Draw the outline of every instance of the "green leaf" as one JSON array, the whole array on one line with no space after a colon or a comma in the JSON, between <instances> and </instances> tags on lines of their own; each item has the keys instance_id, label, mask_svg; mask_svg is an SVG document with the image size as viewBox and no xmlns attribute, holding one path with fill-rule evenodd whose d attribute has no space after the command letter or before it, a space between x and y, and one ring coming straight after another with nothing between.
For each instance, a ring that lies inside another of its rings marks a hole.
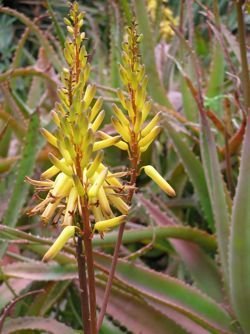
<instances>
[{"instance_id":1,"label":"green leaf","mask_svg":"<svg viewBox=\"0 0 250 334\"><path fill-rule=\"evenodd\" d=\"M64 334L76 334L75 330L54 319L45 318L39 317L22 317L18 318L14 318L8 319L5 321L3 329L2 334L8 334L13 333L20 330L40 330L48 332L46 333L59 334L57 333Z\"/></svg>"},{"instance_id":2,"label":"green leaf","mask_svg":"<svg viewBox=\"0 0 250 334\"><path fill-rule=\"evenodd\" d=\"M43 33L28 17L23 14L22 13L10 8L4 7L0 7L0 13L4 13L15 17L21 21L24 24L35 34L38 39L40 43L44 48L47 55L54 67L59 71L60 71L62 67L62 63L60 62L59 58L53 49L47 38L45 37Z\"/></svg>"},{"instance_id":3,"label":"green leaf","mask_svg":"<svg viewBox=\"0 0 250 334\"><path fill-rule=\"evenodd\" d=\"M216 146L215 142L214 137L209 126L208 120L205 114L201 114L200 117L201 128L200 137L200 141L203 165L204 166L207 184L209 190L209 194L212 205L213 213L215 221L217 239L218 243L218 248L226 285L228 281L228 251L229 229L229 210L227 200L227 196L224 183L220 169Z\"/></svg>"},{"instance_id":4,"label":"green leaf","mask_svg":"<svg viewBox=\"0 0 250 334\"><path fill-rule=\"evenodd\" d=\"M181 139L180 134L177 133L167 120L164 123L164 124L173 143L175 149L180 158L187 173L192 183L197 194L206 218L211 229L214 230L214 222L212 208L211 204L207 185L203 168L201 162L188 146L186 142Z\"/></svg>"},{"instance_id":5,"label":"green leaf","mask_svg":"<svg viewBox=\"0 0 250 334\"><path fill-rule=\"evenodd\" d=\"M130 293L120 290L122 289L113 288L110 296L106 314L110 315L128 330L134 333L152 334L153 333L162 334L166 334L166 327L168 334L187 334L187 332L177 325L173 320L169 319L162 313L156 310L150 306L141 299ZM105 284L97 281L97 304L101 305L105 288Z\"/></svg>"},{"instance_id":6,"label":"green leaf","mask_svg":"<svg viewBox=\"0 0 250 334\"><path fill-rule=\"evenodd\" d=\"M212 259L197 245L193 243L182 240L173 239L169 239L171 244L179 255L186 267L195 281L196 285L209 296L220 302L224 301L223 288L222 283L222 279L218 269ZM150 201L146 199L142 196L140 196L139 199L147 212L152 218L156 224L161 226L172 225L174 224L173 220L169 217Z\"/></svg>"},{"instance_id":7,"label":"green leaf","mask_svg":"<svg viewBox=\"0 0 250 334\"><path fill-rule=\"evenodd\" d=\"M119 4L123 13L124 13L124 17L126 21L127 25L131 25L132 19L133 19L132 15L132 11L130 5L130 3L126 0L119 0Z\"/></svg>"},{"instance_id":8,"label":"green leaf","mask_svg":"<svg viewBox=\"0 0 250 334\"><path fill-rule=\"evenodd\" d=\"M146 72L149 78L148 89L150 94L154 101L167 107L172 108L171 104L167 97L167 95L161 82L157 71L154 53L155 46L153 41L153 37L148 16L146 8L145 1L143 0L136 0L133 1L135 9L136 16L138 24L139 30L143 35L143 38L141 42L141 47L143 63L145 64Z\"/></svg>"},{"instance_id":9,"label":"green leaf","mask_svg":"<svg viewBox=\"0 0 250 334\"><path fill-rule=\"evenodd\" d=\"M130 243L146 240L152 240L154 236L157 239L168 238L172 238L191 241L192 242L202 246L206 249L211 251L216 249L216 241L214 237L204 232L197 229L191 228L187 226L160 226L162 227L155 226L157 227L131 230L125 231L122 242L125 244ZM114 245L117 239L118 231L116 231L106 234L102 240L99 236L93 239L93 245L98 246L110 246Z\"/></svg>"},{"instance_id":10,"label":"green leaf","mask_svg":"<svg viewBox=\"0 0 250 334\"><path fill-rule=\"evenodd\" d=\"M121 18L118 16L117 18L118 8L114 9L115 3L110 3L109 13L110 23L109 33L110 37L109 39L110 41L110 54L109 52L110 67L111 87L113 87L117 88L121 86L121 83L119 71L119 64L121 61L121 53L120 51L122 42L121 23Z\"/></svg>"},{"instance_id":11,"label":"green leaf","mask_svg":"<svg viewBox=\"0 0 250 334\"><path fill-rule=\"evenodd\" d=\"M20 262L16 262L2 267L2 271L5 277L20 278L27 279L35 281L60 281L73 279L77 278L76 265L66 264L68 265L62 265L54 263L45 263L37 261L31 261L24 263Z\"/></svg>"},{"instance_id":12,"label":"green leaf","mask_svg":"<svg viewBox=\"0 0 250 334\"><path fill-rule=\"evenodd\" d=\"M7 225L13 227L16 225L20 212L26 200L28 193L29 185L24 182L25 176L29 176L32 174L34 166L38 148L38 138L39 118L37 114L34 114L30 120L26 141L23 151L22 157L18 169L16 179L12 194L10 198L9 204L3 220L3 225ZM0 258L2 254L3 255L6 249L6 245L1 247L0 252Z\"/></svg>"},{"instance_id":13,"label":"green leaf","mask_svg":"<svg viewBox=\"0 0 250 334\"><path fill-rule=\"evenodd\" d=\"M128 230L124 232L123 237L123 243L131 243L144 240L151 240L154 236L159 239L166 238L172 238L181 239L194 242L201 246L205 249L211 251L215 251L217 247L216 241L214 237L210 235L203 231L186 226L166 226L164 227L154 227L142 228L134 230ZM21 239L28 240L40 244L49 245L53 244L53 239L47 239L37 236L15 229L9 228L8 226L4 226L0 224L0 240L16 240ZM93 246L109 247L115 244L117 237L118 231L113 231L109 233L106 233L103 239L96 235L93 239Z\"/></svg>"},{"instance_id":14,"label":"green leaf","mask_svg":"<svg viewBox=\"0 0 250 334\"><path fill-rule=\"evenodd\" d=\"M223 308L209 297L204 295L198 290L193 287L187 285L181 281L163 274L156 272L123 260L119 260L117 265L116 278L123 284L129 287L148 300L154 301L159 306L164 305L190 319L194 322L201 325L205 328L211 330L211 333L230 333L229 329L231 320L229 316ZM100 253L95 253L95 260L97 264L107 270L109 270L111 263L111 257Z\"/></svg>"},{"instance_id":15,"label":"green leaf","mask_svg":"<svg viewBox=\"0 0 250 334\"><path fill-rule=\"evenodd\" d=\"M197 106L192 94L191 93L186 82L185 78L181 77L181 90L183 102L183 110L186 117L190 122L197 122L198 111L197 110Z\"/></svg>"},{"instance_id":16,"label":"green leaf","mask_svg":"<svg viewBox=\"0 0 250 334\"><path fill-rule=\"evenodd\" d=\"M71 283L71 281L62 281L58 282L50 282L43 286L43 288L44 292L36 296L34 296L34 298L28 309L25 314L31 316L45 316L48 311L55 305L65 292L68 288Z\"/></svg>"},{"instance_id":17,"label":"green leaf","mask_svg":"<svg viewBox=\"0 0 250 334\"><path fill-rule=\"evenodd\" d=\"M209 98L214 98L223 94L224 72L225 61L224 60L224 54L220 45L217 41L215 41L213 47L212 58L210 72L209 80L207 86L206 96ZM223 117L223 114L222 101L218 101L217 106L213 108L216 113L221 117Z\"/></svg>"},{"instance_id":18,"label":"green leaf","mask_svg":"<svg viewBox=\"0 0 250 334\"><path fill-rule=\"evenodd\" d=\"M105 317L103 321L102 326L100 329L99 334L124 334L124 330L120 329L117 325L113 324L113 322L106 317Z\"/></svg>"},{"instance_id":19,"label":"green leaf","mask_svg":"<svg viewBox=\"0 0 250 334\"><path fill-rule=\"evenodd\" d=\"M234 200L232 216L231 234L229 246L229 259L230 289L231 299L234 310L245 333L249 333L250 325L249 309L250 301L250 204L250 152L249 148L250 138L250 118L248 116L246 132L243 144L240 168L236 193Z\"/></svg>"},{"instance_id":20,"label":"green leaf","mask_svg":"<svg viewBox=\"0 0 250 334\"><path fill-rule=\"evenodd\" d=\"M0 287L0 297L1 295L0 302L0 313L6 305L12 300L15 298L15 294L17 296L31 284L31 280L25 279L10 279L6 282L3 282ZM12 290L13 288L13 292Z\"/></svg>"},{"instance_id":21,"label":"green leaf","mask_svg":"<svg viewBox=\"0 0 250 334\"><path fill-rule=\"evenodd\" d=\"M50 0L47 0L48 11L50 15L55 28L55 31L60 43L62 49L64 48L65 36L65 35L55 14L54 13Z\"/></svg>"}]
</instances>

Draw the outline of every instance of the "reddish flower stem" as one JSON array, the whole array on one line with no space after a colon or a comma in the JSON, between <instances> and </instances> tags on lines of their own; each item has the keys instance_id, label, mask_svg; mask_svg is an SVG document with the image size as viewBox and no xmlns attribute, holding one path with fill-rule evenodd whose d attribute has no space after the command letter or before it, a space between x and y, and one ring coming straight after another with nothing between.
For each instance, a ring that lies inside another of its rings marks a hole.
<instances>
[{"instance_id":1,"label":"reddish flower stem","mask_svg":"<svg viewBox=\"0 0 250 334\"><path fill-rule=\"evenodd\" d=\"M80 289L80 290L81 312L83 324L84 333L89 334L91 333L90 319L89 312L88 292L87 281L86 272L85 255L83 251L82 243L83 241L81 236L78 236L77 241L76 249L78 268L78 273Z\"/></svg>"}]
</instances>

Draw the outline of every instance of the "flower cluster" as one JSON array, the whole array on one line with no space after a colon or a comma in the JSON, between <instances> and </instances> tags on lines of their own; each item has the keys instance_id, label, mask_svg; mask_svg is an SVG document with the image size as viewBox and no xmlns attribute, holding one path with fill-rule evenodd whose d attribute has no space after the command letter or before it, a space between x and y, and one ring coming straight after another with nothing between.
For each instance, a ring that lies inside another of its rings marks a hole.
<instances>
[{"instance_id":1,"label":"flower cluster","mask_svg":"<svg viewBox=\"0 0 250 334\"><path fill-rule=\"evenodd\" d=\"M168 7L168 2L167 0L163 0L160 4L155 0L148 0L147 3L147 9L151 19L155 24L156 17L160 12L161 17L159 30L161 39L166 40L164 41L169 42L174 35L174 30L173 32L172 26L177 26L179 21L178 18L174 17L172 10ZM160 6L160 8L157 7Z\"/></svg>"},{"instance_id":2,"label":"flower cluster","mask_svg":"<svg viewBox=\"0 0 250 334\"><path fill-rule=\"evenodd\" d=\"M140 63L139 48L139 41L141 37L137 35L135 23L127 31L127 39L123 45L122 63L120 67L121 77L127 91L127 95L121 91L117 93L125 113L117 105L113 105L114 115L111 122L119 135L112 137L99 129L104 119L105 113L102 109L102 98L95 98L96 86L88 83L91 68L88 59L88 55L84 45L85 35L81 30L83 24L84 14L79 11L79 5L73 2L69 16L65 21L69 35L65 43L64 55L67 65L63 70L61 76L61 86L58 91L59 100L56 104L52 114L56 129L53 134L45 129L40 130L44 137L56 150L57 154L50 153L49 156L52 166L41 174L41 180L26 179L39 191L48 193L40 203L30 210L29 215L41 214L41 218L44 223L52 222L59 223L63 230L56 241L45 255L43 260L48 260L54 257L67 241L76 234L84 234L89 238L97 230L101 235L111 228L123 223L128 213L138 174L141 155L155 139L161 130L159 124L160 114L156 115L150 122L146 123L151 107L151 101L147 99L147 79L144 66ZM113 145L127 151L131 162L130 182L124 186L118 178L128 173L113 173L105 166L103 149ZM171 196L175 194L172 188L152 166L143 166L145 173L150 177L166 192Z\"/></svg>"},{"instance_id":3,"label":"flower cluster","mask_svg":"<svg viewBox=\"0 0 250 334\"><path fill-rule=\"evenodd\" d=\"M132 171L135 175L134 182L139 173L138 169L141 159L141 154L146 151L159 134L161 130L159 124L161 116L160 112L155 115L148 123L147 120L151 109L152 101L147 99L147 85L148 79L145 73L145 67L141 62L139 50L139 45L142 35L138 35L135 22L131 26L127 28L125 41L123 44L122 63L120 66L120 75L127 92L127 94L118 89L117 95L122 106L123 110L114 104L113 109L115 115L112 119L113 126L117 132L122 138L121 142L128 152L129 158L131 162ZM175 196L175 191L151 165L140 168L170 196Z\"/></svg>"},{"instance_id":4,"label":"flower cluster","mask_svg":"<svg viewBox=\"0 0 250 334\"><path fill-rule=\"evenodd\" d=\"M34 185L38 191L48 191L47 196L28 213L32 214L40 213L42 221L46 223L51 221L60 222L64 230L58 240L64 240L71 237L74 232L79 230L77 217L82 217L83 211L87 209L94 225L90 227L92 231L97 230L102 233L111 227L123 222L130 208L122 198L122 194L127 190L115 175L110 172L103 162L104 154L103 149L120 142L121 136L110 137L98 140L98 131L104 118L105 113L102 109L102 98L95 99L96 87L87 83L90 75L90 65L88 61L88 55L84 45L85 34L80 31L83 24L84 14L79 12L78 4L73 2L69 16L65 21L69 35L65 44L64 56L68 66L63 69L61 77L62 85L58 91L59 101L52 112L53 118L56 128L53 134L45 129L40 130L50 145L55 147L58 152L57 156L50 152L49 156L52 166L42 174L39 181L27 178L27 181ZM119 217L115 217L114 210L120 213Z\"/></svg>"}]
</instances>

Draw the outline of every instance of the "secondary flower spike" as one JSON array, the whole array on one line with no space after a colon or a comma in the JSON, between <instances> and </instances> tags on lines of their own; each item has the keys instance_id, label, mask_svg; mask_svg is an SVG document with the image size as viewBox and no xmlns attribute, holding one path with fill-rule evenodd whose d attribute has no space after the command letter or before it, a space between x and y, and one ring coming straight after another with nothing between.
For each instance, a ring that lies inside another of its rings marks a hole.
<instances>
[{"instance_id":1,"label":"secondary flower spike","mask_svg":"<svg viewBox=\"0 0 250 334\"><path fill-rule=\"evenodd\" d=\"M139 43L143 35L138 35L135 21L132 26L127 28L125 40L123 44L122 63L120 66L120 76L127 94L120 90L116 92L121 105L112 104L114 116L112 120L113 127L121 137L119 144L123 146L128 152L129 158L131 162L132 172L136 174L132 183L136 183L136 178L143 168L145 173L164 191L170 196L175 196L175 191L152 166L146 166L139 169L139 165L141 160L141 154L144 153L155 140L161 131L160 122L161 112L157 113L152 119L148 121L151 109L152 102L147 96L147 84L148 80L145 71L145 67L141 62L141 58L139 52ZM135 184L130 184L134 186Z\"/></svg>"}]
</instances>

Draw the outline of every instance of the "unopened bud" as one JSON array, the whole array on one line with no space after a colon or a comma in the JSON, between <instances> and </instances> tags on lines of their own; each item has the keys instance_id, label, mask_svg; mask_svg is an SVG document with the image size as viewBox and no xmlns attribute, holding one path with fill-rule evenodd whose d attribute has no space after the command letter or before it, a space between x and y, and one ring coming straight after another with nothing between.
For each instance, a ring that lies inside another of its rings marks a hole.
<instances>
[{"instance_id":1,"label":"unopened bud","mask_svg":"<svg viewBox=\"0 0 250 334\"><path fill-rule=\"evenodd\" d=\"M69 239L73 237L74 236L76 227L74 226L66 226L60 234L59 236L54 243L49 249L44 256L42 260L43 262L47 262L55 257L65 245Z\"/></svg>"}]
</instances>

